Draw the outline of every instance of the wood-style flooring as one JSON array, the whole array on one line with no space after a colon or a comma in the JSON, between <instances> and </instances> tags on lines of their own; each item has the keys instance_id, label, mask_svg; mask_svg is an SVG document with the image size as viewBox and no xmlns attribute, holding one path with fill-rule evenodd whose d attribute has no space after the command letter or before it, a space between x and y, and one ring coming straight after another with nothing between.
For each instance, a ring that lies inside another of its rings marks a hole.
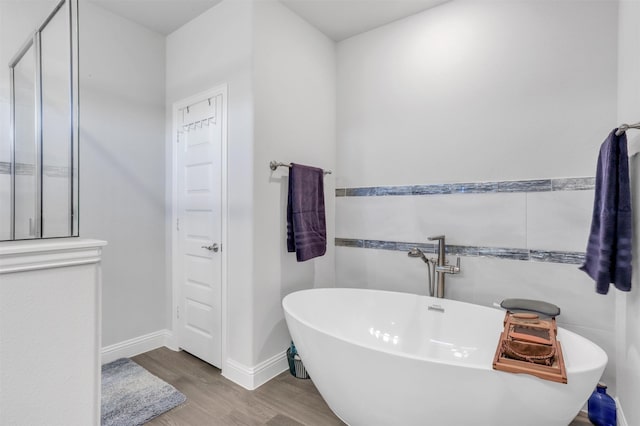
<instances>
[{"instance_id":1,"label":"wood-style flooring","mask_svg":"<svg viewBox=\"0 0 640 426\"><path fill-rule=\"evenodd\" d=\"M160 348L132 358L137 363L180 390L188 398L184 404L152 420L148 425L170 426L201 426L210 425L233 426L257 425L280 426L318 426L345 425L333 413L319 394L311 380L302 380L294 378L286 371L254 391L249 391L222 377L218 369L185 352L175 352L165 348ZM569 426L586 426L592 424L582 413Z\"/></svg>"},{"instance_id":2,"label":"wood-style flooring","mask_svg":"<svg viewBox=\"0 0 640 426\"><path fill-rule=\"evenodd\" d=\"M239 425L297 426L304 425L345 425L332 412L317 391L311 380L302 380L294 378L286 371L254 391L249 391L221 376L220 370L185 352L175 352L165 348L160 348L132 358L137 363L172 385L184 394L187 399L185 403L151 421L149 425L195 426L214 425L232 426Z\"/></svg>"}]
</instances>

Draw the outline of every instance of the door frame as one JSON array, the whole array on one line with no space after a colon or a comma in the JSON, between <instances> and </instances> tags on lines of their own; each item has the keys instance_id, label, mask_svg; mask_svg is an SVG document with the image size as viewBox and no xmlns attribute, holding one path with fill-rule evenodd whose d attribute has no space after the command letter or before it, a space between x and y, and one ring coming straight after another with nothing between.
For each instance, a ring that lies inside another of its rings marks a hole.
<instances>
[{"instance_id":1,"label":"door frame","mask_svg":"<svg viewBox=\"0 0 640 426\"><path fill-rule=\"evenodd\" d=\"M177 315L181 294L178 262L179 258L179 240L177 227L179 215L178 202L178 114L179 110L199 102L222 94L222 114L221 121L222 129L221 152L221 243L221 301L221 371L226 370L227 334L227 311L228 241L228 171L227 167L228 149L228 135L227 131L228 113L228 83L222 83L210 89L173 103L172 109L171 148L171 221L169 225L171 229L171 257L170 261L171 269L171 328L172 334L169 347L175 350L179 349L179 322Z\"/></svg>"}]
</instances>

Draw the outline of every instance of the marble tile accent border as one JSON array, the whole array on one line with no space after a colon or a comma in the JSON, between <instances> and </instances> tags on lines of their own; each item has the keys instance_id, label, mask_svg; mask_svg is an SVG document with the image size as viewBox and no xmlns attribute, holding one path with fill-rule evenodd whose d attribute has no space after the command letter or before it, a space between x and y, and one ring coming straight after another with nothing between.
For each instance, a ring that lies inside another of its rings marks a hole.
<instances>
[{"instance_id":1,"label":"marble tile accent border","mask_svg":"<svg viewBox=\"0 0 640 426\"><path fill-rule=\"evenodd\" d=\"M459 194L468 193L475 194L479 193L530 192L591 190L595 189L595 177L579 177L574 178L543 179L512 181L479 182L421 185L364 187L354 188L336 188L335 193L336 197L348 196L386 196L419 195Z\"/></svg>"},{"instance_id":2,"label":"marble tile accent border","mask_svg":"<svg viewBox=\"0 0 640 426\"><path fill-rule=\"evenodd\" d=\"M48 177L63 178L68 178L72 175L70 174L71 170L69 167L57 166L44 166L44 175Z\"/></svg>"},{"instance_id":3,"label":"marble tile accent border","mask_svg":"<svg viewBox=\"0 0 640 426\"><path fill-rule=\"evenodd\" d=\"M511 260L545 262L578 265L584 263L585 253L581 252L552 251L509 248L482 247L451 245L446 245L446 254L467 257L484 257ZM416 246L428 255L436 253L437 244L432 244L388 241L359 239L335 238L335 246L345 247L364 248L407 252Z\"/></svg>"},{"instance_id":4,"label":"marble tile accent border","mask_svg":"<svg viewBox=\"0 0 640 426\"><path fill-rule=\"evenodd\" d=\"M586 177L582 178L575 178L553 179L552 182L552 191L577 190L590 190L595 188L595 177Z\"/></svg>"},{"instance_id":5,"label":"marble tile accent border","mask_svg":"<svg viewBox=\"0 0 640 426\"><path fill-rule=\"evenodd\" d=\"M11 163L9 162L0 161L0 174L11 174Z\"/></svg>"},{"instance_id":6,"label":"marble tile accent border","mask_svg":"<svg viewBox=\"0 0 640 426\"><path fill-rule=\"evenodd\" d=\"M15 166L15 174L18 176L33 176L35 172L35 166L32 164L20 163L16 163Z\"/></svg>"},{"instance_id":7,"label":"marble tile accent border","mask_svg":"<svg viewBox=\"0 0 640 426\"><path fill-rule=\"evenodd\" d=\"M70 168L62 166L53 166L45 165L43 169L44 175L48 177L70 177ZM16 175L23 176L33 176L35 168L33 164L17 163L16 166ZM0 174L11 174L11 162L0 161Z\"/></svg>"}]
</instances>

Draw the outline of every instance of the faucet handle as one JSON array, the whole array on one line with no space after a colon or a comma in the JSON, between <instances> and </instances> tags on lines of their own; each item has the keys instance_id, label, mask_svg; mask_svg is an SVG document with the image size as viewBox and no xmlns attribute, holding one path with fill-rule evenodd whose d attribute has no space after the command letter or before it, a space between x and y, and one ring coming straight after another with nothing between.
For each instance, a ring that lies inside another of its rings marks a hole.
<instances>
[{"instance_id":1,"label":"faucet handle","mask_svg":"<svg viewBox=\"0 0 640 426\"><path fill-rule=\"evenodd\" d=\"M447 264L441 265L436 265L435 268L436 272L451 274L456 274L460 273L461 268L460 263L461 265L460 257L457 258L456 266L451 265Z\"/></svg>"},{"instance_id":2,"label":"faucet handle","mask_svg":"<svg viewBox=\"0 0 640 426\"><path fill-rule=\"evenodd\" d=\"M430 241L439 240L443 240L445 239L445 235L439 235L435 236L428 237L426 238Z\"/></svg>"}]
</instances>

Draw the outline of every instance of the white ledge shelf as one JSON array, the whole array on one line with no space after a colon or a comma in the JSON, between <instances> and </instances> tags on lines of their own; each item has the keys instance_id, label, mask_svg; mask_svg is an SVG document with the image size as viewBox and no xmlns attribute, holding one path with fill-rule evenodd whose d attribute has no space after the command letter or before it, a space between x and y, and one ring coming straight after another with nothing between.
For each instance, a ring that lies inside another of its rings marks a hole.
<instances>
[{"instance_id":1,"label":"white ledge shelf","mask_svg":"<svg viewBox=\"0 0 640 426\"><path fill-rule=\"evenodd\" d=\"M0 275L17 272L90 264L100 262L102 247L106 245L106 241L77 238L57 238L55 239L15 241L0 243Z\"/></svg>"},{"instance_id":2,"label":"white ledge shelf","mask_svg":"<svg viewBox=\"0 0 640 426\"><path fill-rule=\"evenodd\" d=\"M67 425L100 425L100 359L101 337L101 254L106 241L76 238L59 238L53 239L6 242L0 243L0 381L2 388L0 395L0 424Z\"/></svg>"}]
</instances>

